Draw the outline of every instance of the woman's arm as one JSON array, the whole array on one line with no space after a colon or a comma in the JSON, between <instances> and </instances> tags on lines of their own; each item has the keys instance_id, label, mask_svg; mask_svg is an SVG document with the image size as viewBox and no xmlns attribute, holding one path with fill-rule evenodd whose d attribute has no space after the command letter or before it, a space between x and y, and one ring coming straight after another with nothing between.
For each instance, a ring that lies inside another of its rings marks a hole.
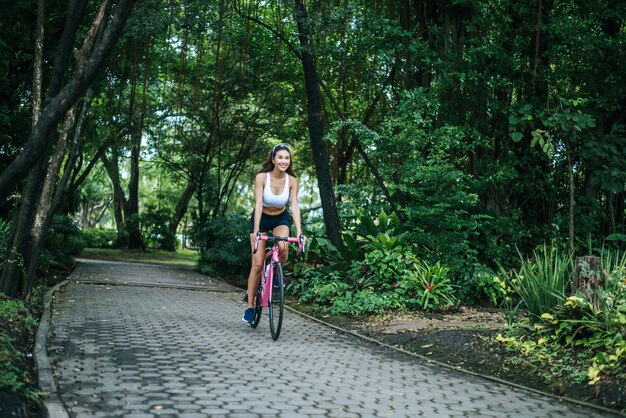
<instances>
[{"instance_id":1,"label":"woman's arm","mask_svg":"<svg viewBox=\"0 0 626 418\"><path fill-rule=\"evenodd\" d=\"M290 180L290 189L290 201L291 211L293 219L296 229L296 236L298 237L302 234L301 221L301 216L299 207L298 202L298 183L297 178L292 176Z\"/></svg>"},{"instance_id":2,"label":"woman's arm","mask_svg":"<svg viewBox=\"0 0 626 418\"><path fill-rule=\"evenodd\" d=\"M254 198L255 202L254 211L254 224L253 234L255 235L259 232L260 224L262 213L263 206L262 205L263 193L264 185L266 177L266 173L258 173L255 178L254 187Z\"/></svg>"}]
</instances>

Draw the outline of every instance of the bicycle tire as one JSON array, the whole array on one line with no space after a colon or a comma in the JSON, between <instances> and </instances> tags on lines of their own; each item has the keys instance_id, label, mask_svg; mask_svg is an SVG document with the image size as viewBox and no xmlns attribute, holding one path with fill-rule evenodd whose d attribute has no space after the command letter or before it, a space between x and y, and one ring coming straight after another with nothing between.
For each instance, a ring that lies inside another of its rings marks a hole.
<instances>
[{"instance_id":1,"label":"bicycle tire","mask_svg":"<svg viewBox=\"0 0 626 418\"><path fill-rule=\"evenodd\" d=\"M254 309L254 318L252 323L250 324L252 328L256 328L258 325L260 321L262 312L261 301L261 290L260 285L257 290L256 295Z\"/></svg>"},{"instance_id":2,"label":"bicycle tire","mask_svg":"<svg viewBox=\"0 0 626 418\"><path fill-rule=\"evenodd\" d=\"M275 342L280 335L282 324L284 308L284 277L282 267L278 262L274 267L273 284L271 288L271 302L269 305L269 311L270 329L272 338Z\"/></svg>"}]
</instances>

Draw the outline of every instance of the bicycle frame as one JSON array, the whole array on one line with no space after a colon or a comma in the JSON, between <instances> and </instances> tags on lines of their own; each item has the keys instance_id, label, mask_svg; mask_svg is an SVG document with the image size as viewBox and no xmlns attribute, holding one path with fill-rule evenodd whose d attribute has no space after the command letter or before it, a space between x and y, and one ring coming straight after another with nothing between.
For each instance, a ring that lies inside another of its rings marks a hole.
<instances>
[{"instance_id":1,"label":"bicycle frame","mask_svg":"<svg viewBox=\"0 0 626 418\"><path fill-rule=\"evenodd\" d=\"M273 243L272 248L267 251L264 258L263 266L261 272L261 278L260 282L261 290L261 307L268 307L271 302L271 292L270 290L273 285L274 273L275 264L280 262L279 257L279 242L282 241L292 243L298 243L298 253L302 252L303 238L287 237L270 237L261 235L257 239L261 241L272 241ZM267 275L264 274L266 270L268 259L271 258ZM255 246L254 253L258 250L258 241Z\"/></svg>"}]
</instances>

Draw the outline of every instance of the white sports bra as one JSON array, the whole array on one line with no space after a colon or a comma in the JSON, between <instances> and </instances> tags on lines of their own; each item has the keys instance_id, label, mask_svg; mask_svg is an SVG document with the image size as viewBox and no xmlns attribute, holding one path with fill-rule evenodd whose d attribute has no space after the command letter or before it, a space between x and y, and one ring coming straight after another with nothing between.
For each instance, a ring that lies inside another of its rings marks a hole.
<instances>
[{"instance_id":1,"label":"white sports bra","mask_svg":"<svg viewBox=\"0 0 626 418\"><path fill-rule=\"evenodd\" d=\"M280 195L276 195L272 193L271 187L271 183L270 172L267 172L266 181L263 191L263 196L262 203L264 207L273 207L280 208L285 206L289 200L289 175L285 172L285 185L283 190Z\"/></svg>"}]
</instances>

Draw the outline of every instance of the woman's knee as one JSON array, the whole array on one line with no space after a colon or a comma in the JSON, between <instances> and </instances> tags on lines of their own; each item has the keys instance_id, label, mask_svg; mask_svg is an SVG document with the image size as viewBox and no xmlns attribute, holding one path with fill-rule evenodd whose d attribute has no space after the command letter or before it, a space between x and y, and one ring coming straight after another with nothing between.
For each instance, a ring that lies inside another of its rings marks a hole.
<instances>
[{"instance_id":1,"label":"woman's knee","mask_svg":"<svg viewBox=\"0 0 626 418\"><path fill-rule=\"evenodd\" d=\"M252 271L255 273L257 273L261 271L263 265L263 261L254 259L252 262Z\"/></svg>"}]
</instances>

